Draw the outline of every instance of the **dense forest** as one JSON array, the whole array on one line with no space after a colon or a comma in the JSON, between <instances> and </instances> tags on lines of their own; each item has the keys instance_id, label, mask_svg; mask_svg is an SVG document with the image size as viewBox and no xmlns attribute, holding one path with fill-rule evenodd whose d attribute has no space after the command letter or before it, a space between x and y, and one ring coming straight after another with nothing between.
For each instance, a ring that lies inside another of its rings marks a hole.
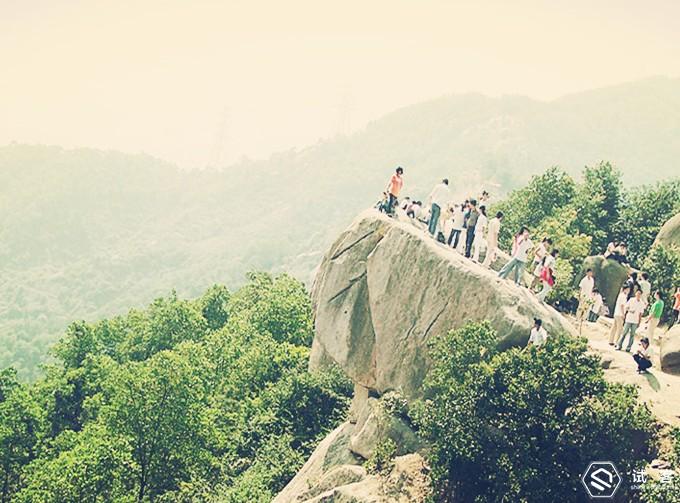
<instances>
[{"instance_id":1,"label":"dense forest","mask_svg":"<svg viewBox=\"0 0 680 503\"><path fill-rule=\"evenodd\" d=\"M310 300L302 284L286 275L250 274L247 284L232 294L224 286L213 286L197 299L188 302L173 295L156 299L148 308L91 324L75 321L53 350L54 363L48 366L44 376L32 385L20 384L12 368L0 373L0 459L1 501L60 503L70 502L183 501L268 502L292 477L316 443L345 416L351 390L348 380L338 371L328 370L322 374L307 373L307 363L312 333Z\"/></svg>"},{"instance_id":2,"label":"dense forest","mask_svg":"<svg viewBox=\"0 0 680 503\"><path fill-rule=\"evenodd\" d=\"M248 270L287 272L308 284L324 250L358 212L375 202L396 164L406 168L406 193L423 199L440 178L448 175L455 193L462 196L486 186L497 200L552 165L559 165L578 184L583 165L596 166L601 159L611 160L620 171L623 187L643 185L638 196L624 188L623 200L643 202L657 182L678 175L680 111L680 87L677 80L653 79L574 95L545 103L520 97L489 98L478 95L450 96L397 110L352 135L333 138L304 149L285 152L263 161L244 161L222 169L187 172L151 157L83 149L70 151L54 147L12 145L0 148L0 338L0 366L14 365L22 378L36 378L47 350L72 319L96 320L140 307L175 287L181 296L195 297L215 282L238 288ZM648 216L652 226L660 225L661 213L646 215L639 205L640 216Z\"/></svg>"}]
</instances>

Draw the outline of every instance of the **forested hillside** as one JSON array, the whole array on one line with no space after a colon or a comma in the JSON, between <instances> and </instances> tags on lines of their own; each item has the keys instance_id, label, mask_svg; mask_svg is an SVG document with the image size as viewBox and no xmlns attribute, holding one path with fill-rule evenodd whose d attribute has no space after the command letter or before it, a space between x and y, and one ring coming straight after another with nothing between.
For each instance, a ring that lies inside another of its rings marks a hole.
<instances>
[{"instance_id":1,"label":"forested hillside","mask_svg":"<svg viewBox=\"0 0 680 503\"><path fill-rule=\"evenodd\" d=\"M424 198L437 180L446 175L459 195L488 186L495 197L519 187L551 165L559 165L569 174L577 177L585 164L592 165L605 158L620 168L624 186L653 182L679 175L680 80L655 79L580 94L545 103L519 97L489 98L477 95L450 96L398 110L350 136L324 141L303 150L285 152L265 161L245 161L218 171L188 172L147 156L97 151L14 145L0 148L0 338L0 366L14 365L23 377L34 377L47 348L74 318L93 320L140 306L176 287L180 295L196 296L215 281L237 288L248 270L286 271L308 283L324 249L360 210L375 202L396 164L406 167L405 193Z\"/></svg>"},{"instance_id":2,"label":"forested hillside","mask_svg":"<svg viewBox=\"0 0 680 503\"><path fill-rule=\"evenodd\" d=\"M75 321L54 349L55 364L48 368L45 377L30 385L18 382L12 368L0 372L0 488L2 501L55 503L93 501L182 501L269 502L298 469L319 440L344 418L352 388L339 370L328 369L321 375L306 371L312 334L311 303L303 285L286 275L249 274L249 282L234 294L221 286L212 286L198 300L187 301L173 295L156 299L148 308L91 324Z\"/></svg>"}]
</instances>

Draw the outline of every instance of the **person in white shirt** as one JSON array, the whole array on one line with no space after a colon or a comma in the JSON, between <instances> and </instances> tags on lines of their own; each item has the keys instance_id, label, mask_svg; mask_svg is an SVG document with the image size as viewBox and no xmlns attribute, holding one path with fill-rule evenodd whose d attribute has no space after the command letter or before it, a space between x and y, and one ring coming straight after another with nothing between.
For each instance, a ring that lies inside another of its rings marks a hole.
<instances>
[{"instance_id":1,"label":"person in white shirt","mask_svg":"<svg viewBox=\"0 0 680 503\"><path fill-rule=\"evenodd\" d=\"M514 270L514 280L516 284L519 284L528 259L528 252L533 246L530 237L529 231L527 227L522 227L521 231L514 237L512 257L510 261L499 271L498 276L503 279L506 279Z\"/></svg>"},{"instance_id":2,"label":"person in white shirt","mask_svg":"<svg viewBox=\"0 0 680 503\"><path fill-rule=\"evenodd\" d=\"M490 220L487 226L487 250L483 266L490 267L492 263L496 260L498 251L498 240L501 226L501 222L505 214L499 211L494 218Z\"/></svg>"},{"instance_id":3,"label":"person in white shirt","mask_svg":"<svg viewBox=\"0 0 680 503\"><path fill-rule=\"evenodd\" d=\"M536 248L534 252L533 265L534 266L532 282L530 288L533 290L538 283L540 282L540 278L543 267L543 259L547 256L550 249L552 245L552 241L549 237L545 237L542 241Z\"/></svg>"},{"instance_id":4,"label":"person in white shirt","mask_svg":"<svg viewBox=\"0 0 680 503\"><path fill-rule=\"evenodd\" d=\"M441 213L441 209L446 207L451 198L448 179L443 179L441 183L437 184L429 195L428 200L431 209L430 212L429 231L431 235L436 236L437 229Z\"/></svg>"},{"instance_id":5,"label":"person in white shirt","mask_svg":"<svg viewBox=\"0 0 680 503\"><path fill-rule=\"evenodd\" d=\"M633 357L638 366L638 373L648 373L648 369L652 366L652 349L650 341L646 336L640 340L639 346L636 352Z\"/></svg>"},{"instance_id":6,"label":"person in white shirt","mask_svg":"<svg viewBox=\"0 0 680 503\"><path fill-rule=\"evenodd\" d=\"M594 274L592 269L588 269L585 276L581 280L579 284L579 303L576 314L577 321L582 321L593 300L592 295L595 283Z\"/></svg>"},{"instance_id":7,"label":"person in white shirt","mask_svg":"<svg viewBox=\"0 0 680 503\"><path fill-rule=\"evenodd\" d=\"M457 250L463 229L464 221L465 217L464 208L462 204L461 205L455 204L452 210L452 222L451 231L448 237L447 241L448 245Z\"/></svg>"},{"instance_id":8,"label":"person in white shirt","mask_svg":"<svg viewBox=\"0 0 680 503\"><path fill-rule=\"evenodd\" d=\"M600 315L604 302L603 298L601 294L597 288L594 288L592 294L593 304L592 304L588 313L588 318L587 318L589 322L596 322Z\"/></svg>"},{"instance_id":9,"label":"person in white shirt","mask_svg":"<svg viewBox=\"0 0 680 503\"><path fill-rule=\"evenodd\" d=\"M642 293L640 290L636 290L635 297L627 301L624 314L624 329L616 347L618 350L622 349L625 338L629 335L629 340L625 351L630 352L634 339L636 331L641 322L642 316L646 306L641 299Z\"/></svg>"},{"instance_id":10,"label":"person in white shirt","mask_svg":"<svg viewBox=\"0 0 680 503\"><path fill-rule=\"evenodd\" d=\"M642 291L642 296L641 300L647 305L649 305L650 296L651 292L651 284L649 281L649 275L645 272L641 273L641 278L638 282Z\"/></svg>"},{"instance_id":11,"label":"person in white shirt","mask_svg":"<svg viewBox=\"0 0 680 503\"><path fill-rule=\"evenodd\" d=\"M482 205L479 208L479 215L476 226L475 235L473 243L473 250L472 261L479 262L480 251L485 248L488 254L488 248L486 236L488 225L488 219L486 213L486 207Z\"/></svg>"},{"instance_id":12,"label":"person in white shirt","mask_svg":"<svg viewBox=\"0 0 680 503\"><path fill-rule=\"evenodd\" d=\"M628 286L623 286L620 291L617 297L614 312L613 321L609 337L609 345L613 346L622 332L624 323L624 315L630 289Z\"/></svg>"},{"instance_id":13,"label":"person in white shirt","mask_svg":"<svg viewBox=\"0 0 680 503\"><path fill-rule=\"evenodd\" d=\"M528 346L532 346L539 347L543 345L547 340L548 335L546 331L542 326L542 320L535 317L534 321L534 325L531 330L530 335L528 342Z\"/></svg>"}]
</instances>

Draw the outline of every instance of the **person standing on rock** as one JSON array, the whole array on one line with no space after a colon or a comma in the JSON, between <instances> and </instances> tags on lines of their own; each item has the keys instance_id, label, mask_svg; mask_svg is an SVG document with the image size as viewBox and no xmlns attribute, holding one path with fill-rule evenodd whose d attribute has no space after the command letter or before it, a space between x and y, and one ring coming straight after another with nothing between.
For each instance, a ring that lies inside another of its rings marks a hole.
<instances>
[{"instance_id":1,"label":"person standing on rock","mask_svg":"<svg viewBox=\"0 0 680 503\"><path fill-rule=\"evenodd\" d=\"M579 303L576 314L577 321L581 322L592 304L593 300L592 296L595 284L594 274L592 269L587 269L586 274L581 280L579 284Z\"/></svg>"},{"instance_id":2,"label":"person standing on rock","mask_svg":"<svg viewBox=\"0 0 680 503\"><path fill-rule=\"evenodd\" d=\"M643 272L639 281L640 288L642 292L642 300L647 306L649 303L651 291L651 284L649 281L649 276L647 272Z\"/></svg>"},{"instance_id":3,"label":"person standing on rock","mask_svg":"<svg viewBox=\"0 0 680 503\"><path fill-rule=\"evenodd\" d=\"M674 295L674 301L671 318L669 324L668 330L673 327L674 324L680 322L680 286L678 286Z\"/></svg>"},{"instance_id":4,"label":"person standing on rock","mask_svg":"<svg viewBox=\"0 0 680 503\"><path fill-rule=\"evenodd\" d=\"M470 210L467 221L467 230L465 248L465 256L469 259L471 257L472 247L475 237L476 228L480 213L479 212L477 206L477 202L475 199L471 199L469 204L470 206Z\"/></svg>"},{"instance_id":5,"label":"person standing on rock","mask_svg":"<svg viewBox=\"0 0 680 503\"><path fill-rule=\"evenodd\" d=\"M533 266L534 266L532 282L530 288L533 290L540 281L540 277L542 269L543 260L548 254L549 250L552 245L552 241L549 237L544 237L542 241L536 248L534 252Z\"/></svg>"},{"instance_id":6,"label":"person standing on rock","mask_svg":"<svg viewBox=\"0 0 680 503\"><path fill-rule=\"evenodd\" d=\"M609 345L613 346L620 336L622 332L624 324L624 315L626 307L626 303L628 302L628 296L630 288L629 286L624 285L621 289L617 297L614 312L613 321L609 337Z\"/></svg>"},{"instance_id":7,"label":"person standing on rock","mask_svg":"<svg viewBox=\"0 0 680 503\"><path fill-rule=\"evenodd\" d=\"M513 244L512 259L499 271L498 275L500 278L505 279L514 271L514 282L519 285L522 276L528 259L529 250L533 247L533 243L531 242L528 227L523 227L515 237Z\"/></svg>"},{"instance_id":8,"label":"person standing on rock","mask_svg":"<svg viewBox=\"0 0 680 503\"><path fill-rule=\"evenodd\" d=\"M554 288L555 280L556 260L560 251L555 248L543 259L542 268L540 279L543 285L542 290L537 294L537 298L542 302L545 302L545 300L550 291Z\"/></svg>"},{"instance_id":9,"label":"person standing on rock","mask_svg":"<svg viewBox=\"0 0 680 503\"><path fill-rule=\"evenodd\" d=\"M644 303L641 299L642 294L641 290L637 290L634 297L628 300L626 304L624 319L624 327L623 332L615 349L621 350L626 337L627 335L629 339L626 350L625 351L630 352L637 329L641 322L644 311L646 307Z\"/></svg>"},{"instance_id":10,"label":"person standing on rock","mask_svg":"<svg viewBox=\"0 0 680 503\"><path fill-rule=\"evenodd\" d=\"M464 204L459 205L454 205L452 216L452 228L447 243L455 250L457 250L459 242L463 229L465 218L464 208Z\"/></svg>"},{"instance_id":11,"label":"person standing on rock","mask_svg":"<svg viewBox=\"0 0 680 503\"><path fill-rule=\"evenodd\" d=\"M395 171L391 178L386 191L387 191L389 199L387 205L387 213L392 215L394 211L394 206L403 187L403 175L404 171L402 167L397 167Z\"/></svg>"},{"instance_id":12,"label":"person standing on rock","mask_svg":"<svg viewBox=\"0 0 680 503\"><path fill-rule=\"evenodd\" d=\"M487 250L483 266L490 267L492 263L496 260L498 251L498 240L501 226L501 222L505 214L499 211L494 218L489 221L487 235Z\"/></svg>"},{"instance_id":13,"label":"person standing on rock","mask_svg":"<svg viewBox=\"0 0 680 503\"><path fill-rule=\"evenodd\" d=\"M665 305L662 299L661 292L657 290L654 294L654 302L651 307L647 319L647 337L653 342L655 331L658 326L662 316Z\"/></svg>"},{"instance_id":14,"label":"person standing on rock","mask_svg":"<svg viewBox=\"0 0 680 503\"><path fill-rule=\"evenodd\" d=\"M488 219L486 213L486 207L482 205L479 208L479 214L476 226L475 237L473 243L474 252L472 258L474 262L479 262L479 260L481 249L486 249L488 255L488 244L486 239L486 235L488 226Z\"/></svg>"},{"instance_id":15,"label":"person standing on rock","mask_svg":"<svg viewBox=\"0 0 680 503\"><path fill-rule=\"evenodd\" d=\"M430 213L429 228L430 234L436 237L437 230L442 208L446 208L451 197L450 191L448 185L448 179L443 179L441 183L437 184L429 195L428 200L431 209Z\"/></svg>"}]
</instances>

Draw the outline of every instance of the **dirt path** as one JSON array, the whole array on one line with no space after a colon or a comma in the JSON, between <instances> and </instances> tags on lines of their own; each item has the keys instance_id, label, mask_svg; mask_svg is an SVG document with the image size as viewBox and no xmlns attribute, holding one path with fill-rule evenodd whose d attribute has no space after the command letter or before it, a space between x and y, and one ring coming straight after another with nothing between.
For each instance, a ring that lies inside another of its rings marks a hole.
<instances>
[{"instance_id":1,"label":"dirt path","mask_svg":"<svg viewBox=\"0 0 680 503\"><path fill-rule=\"evenodd\" d=\"M654 351L653 360L654 364L649 373L640 375L636 371L637 367L632 357L632 353L617 351L608 343L611 320L602 317L597 323L583 322L582 335L588 338L590 348L601 355L604 361L611 361L605 372L606 378L612 381L636 385L640 390L640 399L647 403L650 408L660 421L676 426L680 426L680 376L671 375L660 371L658 341L654 341L653 346ZM645 335L644 327L638 331L638 336ZM633 346L633 352L636 348L640 337L636 337L636 341ZM569 320L576 326L576 320L570 316ZM657 334L663 334L664 330L657 330Z\"/></svg>"}]
</instances>

